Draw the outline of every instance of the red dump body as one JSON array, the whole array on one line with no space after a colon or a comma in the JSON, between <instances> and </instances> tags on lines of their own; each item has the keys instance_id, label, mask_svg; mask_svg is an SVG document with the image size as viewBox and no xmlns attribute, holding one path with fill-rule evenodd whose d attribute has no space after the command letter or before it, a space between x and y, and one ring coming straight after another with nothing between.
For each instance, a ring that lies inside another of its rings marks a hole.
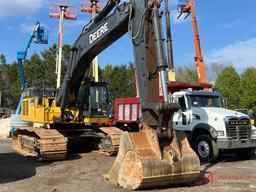
<instances>
[{"instance_id":1,"label":"red dump body","mask_svg":"<svg viewBox=\"0 0 256 192\"><path fill-rule=\"evenodd\" d=\"M133 97L129 98L119 98L115 99L114 110L114 124L127 124L134 123L138 122L141 115L140 108L140 101L139 97ZM177 92L183 90L187 90L188 88L192 88L192 89L197 91L199 90L208 89L212 88L212 85L207 83L197 83L177 82L168 82L167 85L169 93L173 94L171 93ZM159 100L162 100L161 96Z\"/></svg>"},{"instance_id":2,"label":"red dump body","mask_svg":"<svg viewBox=\"0 0 256 192\"><path fill-rule=\"evenodd\" d=\"M168 82L167 84L168 90L172 95L175 92L177 92L182 90L186 90L190 88L191 88L196 91L207 89L208 89L212 88L212 84L204 83L197 83L181 82Z\"/></svg>"},{"instance_id":3,"label":"red dump body","mask_svg":"<svg viewBox=\"0 0 256 192\"><path fill-rule=\"evenodd\" d=\"M140 102L139 97L134 97L130 98L119 98L115 99L114 112L114 124L119 123L123 123L121 124L136 122L139 120L141 114L140 113Z\"/></svg>"}]
</instances>

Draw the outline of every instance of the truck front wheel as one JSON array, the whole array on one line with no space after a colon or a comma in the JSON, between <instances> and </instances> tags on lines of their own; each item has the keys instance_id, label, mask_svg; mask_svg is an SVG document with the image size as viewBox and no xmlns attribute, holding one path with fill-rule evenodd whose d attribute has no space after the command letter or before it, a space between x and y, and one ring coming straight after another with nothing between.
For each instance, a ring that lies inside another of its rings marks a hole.
<instances>
[{"instance_id":1,"label":"truck front wheel","mask_svg":"<svg viewBox=\"0 0 256 192\"><path fill-rule=\"evenodd\" d=\"M194 143L194 150L197 154L201 162L208 163L216 161L219 153L219 151L217 147L216 143L211 136L207 135L201 135L197 137Z\"/></svg>"}]
</instances>

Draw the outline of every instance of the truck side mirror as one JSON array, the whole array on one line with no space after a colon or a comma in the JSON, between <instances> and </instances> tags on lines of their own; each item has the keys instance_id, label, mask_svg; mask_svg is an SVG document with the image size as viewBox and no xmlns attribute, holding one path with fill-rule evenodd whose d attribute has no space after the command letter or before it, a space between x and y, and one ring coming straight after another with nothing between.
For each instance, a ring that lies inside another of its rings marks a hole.
<instances>
[{"instance_id":1,"label":"truck side mirror","mask_svg":"<svg viewBox=\"0 0 256 192\"><path fill-rule=\"evenodd\" d=\"M221 97L221 101L223 106L223 108L227 108L228 107L227 102L227 98L223 97Z\"/></svg>"}]
</instances>

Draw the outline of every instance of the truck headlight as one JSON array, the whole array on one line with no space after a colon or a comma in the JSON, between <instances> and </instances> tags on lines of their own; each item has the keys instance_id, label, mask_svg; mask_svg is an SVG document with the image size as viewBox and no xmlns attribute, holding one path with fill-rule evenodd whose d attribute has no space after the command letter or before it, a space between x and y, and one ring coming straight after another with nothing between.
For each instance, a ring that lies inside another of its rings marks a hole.
<instances>
[{"instance_id":1,"label":"truck headlight","mask_svg":"<svg viewBox=\"0 0 256 192\"><path fill-rule=\"evenodd\" d=\"M252 136L256 137L256 129L253 129L251 133Z\"/></svg>"},{"instance_id":2,"label":"truck headlight","mask_svg":"<svg viewBox=\"0 0 256 192\"><path fill-rule=\"evenodd\" d=\"M217 135L220 136L224 136L224 131L217 131Z\"/></svg>"}]
</instances>

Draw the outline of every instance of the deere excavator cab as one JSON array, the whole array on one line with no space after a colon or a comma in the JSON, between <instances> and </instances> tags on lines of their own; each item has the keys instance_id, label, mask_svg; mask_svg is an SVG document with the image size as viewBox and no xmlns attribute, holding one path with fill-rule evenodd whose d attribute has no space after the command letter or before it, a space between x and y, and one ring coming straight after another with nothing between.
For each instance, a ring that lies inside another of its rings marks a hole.
<instances>
[{"instance_id":1,"label":"deere excavator cab","mask_svg":"<svg viewBox=\"0 0 256 192\"><path fill-rule=\"evenodd\" d=\"M86 118L105 118L109 117L109 96L108 92L107 83L103 82L96 82L89 80L87 81L83 81L81 84L79 91L78 100L77 100L79 108L79 118L80 120Z\"/></svg>"}]
</instances>

